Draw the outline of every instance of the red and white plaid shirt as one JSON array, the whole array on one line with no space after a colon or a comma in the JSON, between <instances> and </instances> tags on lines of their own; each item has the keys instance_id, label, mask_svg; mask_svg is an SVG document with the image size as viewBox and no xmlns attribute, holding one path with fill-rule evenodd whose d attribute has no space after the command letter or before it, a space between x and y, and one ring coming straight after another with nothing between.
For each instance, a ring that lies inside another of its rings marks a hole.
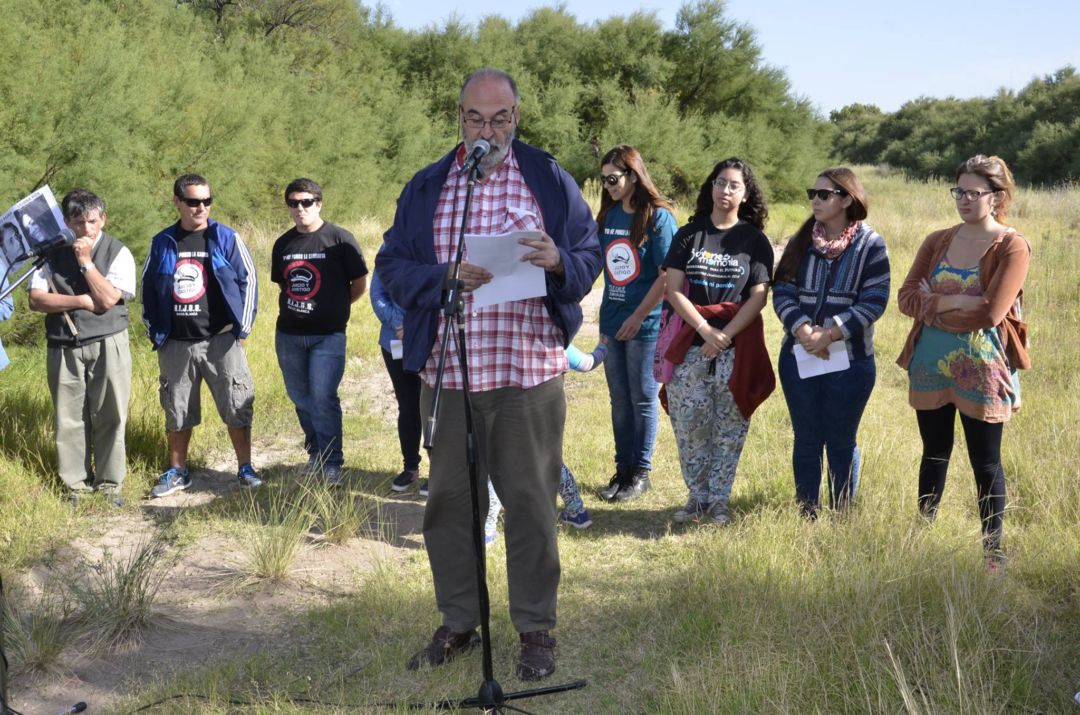
<instances>
[{"instance_id":1,"label":"red and white plaid shirt","mask_svg":"<svg viewBox=\"0 0 1080 715\"><path fill-rule=\"evenodd\" d=\"M547 312L542 297L520 300L474 309L471 291L463 294L470 391L481 392L507 387L532 388L564 373L568 366L560 332ZM466 234L495 235L515 230L544 230L540 209L526 183L512 150L498 168L474 188ZM467 189L467 176L460 174L464 152L462 148L446 179L435 211L433 228L436 258L441 264L453 261ZM452 339L448 349L443 385L446 389L463 389L456 348L457 328L451 324ZM438 365L439 351L446 325L445 320L440 316L438 335L421 376L430 387L434 385ZM468 260L467 249L462 260Z\"/></svg>"}]
</instances>

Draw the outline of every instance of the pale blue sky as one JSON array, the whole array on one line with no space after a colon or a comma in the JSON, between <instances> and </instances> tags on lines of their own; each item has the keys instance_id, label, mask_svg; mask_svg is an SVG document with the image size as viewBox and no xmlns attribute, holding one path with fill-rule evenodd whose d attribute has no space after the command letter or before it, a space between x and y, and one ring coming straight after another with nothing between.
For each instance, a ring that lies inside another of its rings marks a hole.
<instances>
[{"instance_id":1,"label":"pale blue sky","mask_svg":"<svg viewBox=\"0 0 1080 715\"><path fill-rule=\"evenodd\" d=\"M1001 87L1018 90L1035 77L1046 75L1068 64L1080 69L1080 4L1072 0L888 0L727 0L727 17L753 26L767 63L784 70L796 93L808 98L824 113L853 102L875 104L887 111L897 110L903 102L921 96L991 96ZM469 24L494 13L514 22L534 8L555 4L541 0L518 3L490 0L384 0L383 4L399 26L416 29L442 25L452 13ZM680 2L657 0L568 0L564 6L582 23L641 10L654 11L666 28L673 28Z\"/></svg>"}]
</instances>

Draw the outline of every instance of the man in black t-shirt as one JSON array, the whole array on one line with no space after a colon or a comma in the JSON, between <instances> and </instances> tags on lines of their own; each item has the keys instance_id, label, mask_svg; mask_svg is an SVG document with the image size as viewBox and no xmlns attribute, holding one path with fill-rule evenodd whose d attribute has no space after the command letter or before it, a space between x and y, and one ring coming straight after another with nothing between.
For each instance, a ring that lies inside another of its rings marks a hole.
<instances>
[{"instance_id":1,"label":"man in black t-shirt","mask_svg":"<svg viewBox=\"0 0 1080 715\"><path fill-rule=\"evenodd\" d=\"M201 382L207 382L234 449L238 465L237 477L241 487L256 488L263 482L251 463L251 430L255 387L242 344L252 329L258 305L257 278L250 254L233 229L209 218L213 199L208 181L198 174L184 174L174 182L173 201L179 215L178 222L164 229L153 239L143 271L143 317L158 357L160 376L160 398L165 414L170 464L151 491L151 497L165 497L192 484L186 461L193 427L201 422Z\"/></svg>"},{"instance_id":2,"label":"man in black t-shirt","mask_svg":"<svg viewBox=\"0 0 1080 715\"><path fill-rule=\"evenodd\" d=\"M328 483L335 486L341 484L342 450L342 414L337 390L345 369L346 328L352 303L359 299L366 290L368 269L356 239L347 231L321 219L322 189L314 180L300 178L286 186L285 199L295 226L277 239L272 250L271 279L281 287L275 346L287 391L296 408L311 469L321 468Z\"/></svg>"}]
</instances>

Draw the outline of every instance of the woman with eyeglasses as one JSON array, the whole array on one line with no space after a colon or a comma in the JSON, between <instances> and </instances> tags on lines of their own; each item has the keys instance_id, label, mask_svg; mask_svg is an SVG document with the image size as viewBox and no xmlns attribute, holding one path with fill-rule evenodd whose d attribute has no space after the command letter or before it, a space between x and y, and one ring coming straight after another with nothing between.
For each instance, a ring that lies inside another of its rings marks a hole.
<instances>
[{"instance_id":1,"label":"woman with eyeglasses","mask_svg":"<svg viewBox=\"0 0 1080 715\"><path fill-rule=\"evenodd\" d=\"M787 244L777 268L773 286L773 307L784 328L778 369L794 433L792 460L797 502L804 514L813 519L819 510L823 452L827 456L829 500L832 509L844 509L854 497L858 476L858 453L856 437L862 415L875 383L874 325L887 306L890 281L889 263L884 239L863 221L867 218L868 197L860 181L851 169L840 167L824 170L807 193L813 212Z\"/></svg>"},{"instance_id":2,"label":"woman with eyeglasses","mask_svg":"<svg viewBox=\"0 0 1080 715\"><path fill-rule=\"evenodd\" d=\"M701 187L693 216L676 234L663 268L667 270L667 298L657 350L657 374L666 384L667 405L679 451L681 470L689 492L688 502L672 515L675 522L705 520L722 526L730 522L728 504L737 467L753 411L774 389L775 381L764 340L761 312L765 305L773 264L773 247L763 231L768 211L750 165L734 157L717 164Z\"/></svg>"},{"instance_id":3,"label":"woman with eyeglasses","mask_svg":"<svg viewBox=\"0 0 1080 715\"><path fill-rule=\"evenodd\" d=\"M658 385L653 374L653 363L665 283L662 267L677 226L670 203L653 184L640 153L633 146L619 145L607 152L601 160L602 195L597 220L605 266L605 283L599 322L600 333L607 337L608 354L603 364L609 391L614 438L616 471L601 496L610 501L625 501L638 497L648 490L658 423Z\"/></svg>"},{"instance_id":4,"label":"woman with eyeglasses","mask_svg":"<svg viewBox=\"0 0 1080 715\"><path fill-rule=\"evenodd\" d=\"M897 364L908 370L910 383L909 400L916 413L923 449L919 472L919 510L929 520L935 517L943 492L952 449L955 417L959 411L976 483L985 559L989 569L997 570L1005 563L1001 547L1006 491L1000 453L1003 426L1020 407L1020 389L1016 370L1031 366L1027 350L1027 327L1021 317L1022 294L1032 249L1025 238L1004 222L1016 188L1006 162L995 156L978 155L961 163L956 172L956 186L950 190L962 221L958 225L932 233L924 241L898 294L900 311L915 320Z\"/></svg>"}]
</instances>

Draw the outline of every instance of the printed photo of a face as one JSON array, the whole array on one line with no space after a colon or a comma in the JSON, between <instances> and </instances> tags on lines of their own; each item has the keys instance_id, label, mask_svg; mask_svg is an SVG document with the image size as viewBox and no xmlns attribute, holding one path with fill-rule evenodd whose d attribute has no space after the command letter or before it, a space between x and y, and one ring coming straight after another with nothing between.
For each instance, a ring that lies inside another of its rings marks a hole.
<instances>
[{"instance_id":1,"label":"printed photo of a face","mask_svg":"<svg viewBox=\"0 0 1080 715\"><path fill-rule=\"evenodd\" d=\"M14 210L12 213L21 226L22 232L27 244L31 248L60 234L61 227L47 199L43 195L38 195L18 209Z\"/></svg>"},{"instance_id":2,"label":"printed photo of a face","mask_svg":"<svg viewBox=\"0 0 1080 715\"><path fill-rule=\"evenodd\" d=\"M5 266L13 265L17 257L25 253L25 248L23 243L22 232L12 218L9 217L4 219L0 226L0 251L3 255L3 262Z\"/></svg>"}]
</instances>

